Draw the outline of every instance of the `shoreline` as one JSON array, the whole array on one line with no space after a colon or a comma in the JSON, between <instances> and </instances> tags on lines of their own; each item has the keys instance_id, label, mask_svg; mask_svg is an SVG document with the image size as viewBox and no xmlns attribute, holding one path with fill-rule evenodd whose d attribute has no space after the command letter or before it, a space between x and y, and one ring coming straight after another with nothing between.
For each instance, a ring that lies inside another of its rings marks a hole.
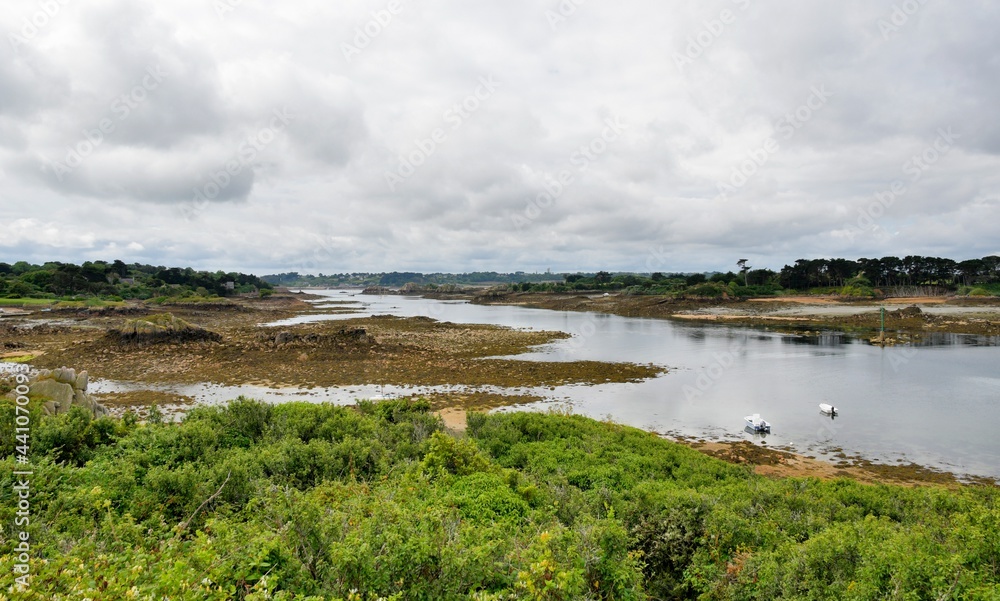
<instances>
[{"instance_id":1,"label":"shoreline","mask_svg":"<svg viewBox=\"0 0 1000 601\"><path fill-rule=\"evenodd\" d=\"M878 332L880 325L880 307L886 307L886 332L902 333L912 337L927 334L965 334L1000 338L1000 299L971 299L954 297L921 297L893 298L877 301L868 299L860 300L835 297L808 297L798 296L759 298L743 300L723 299L680 299L656 296L595 295L543 293L511 293L500 297L467 297L471 302L487 305L512 305L554 310L607 313L627 317L670 319L687 322L717 322L732 325L783 330L836 330L860 336L871 336Z\"/></svg>"},{"instance_id":2,"label":"shoreline","mask_svg":"<svg viewBox=\"0 0 1000 601\"><path fill-rule=\"evenodd\" d=\"M33 315L6 316L0 323L0 331L10 330L11 324L34 322L26 339L14 339L14 348L0 348L4 355L15 357L34 356L30 362L34 367L68 366L91 370L92 377L107 379L164 363L170 369L149 369L141 378L150 384L188 381L267 385L271 387L374 384L384 377L384 384L402 386L441 382L456 384L453 374L462 370L471 385L491 383L477 378L497 378L496 369L465 372L491 354L514 354L546 340L566 336L558 332L518 334L495 326L442 324L431 319L371 318L331 322L316 322L282 329L305 340L308 335L333 336L334 354L320 344L310 346L292 341L285 344L252 340L246 332L260 332L259 323L343 309L319 309L303 300L325 299L320 295L287 292L268 299L248 299L219 306L176 305L131 307L112 311L61 310L39 314L40 320L32 320ZM837 462L744 441L724 441L656 434L728 462L752 466L756 473L773 477L847 477L866 483L927 484L957 486L965 482L998 485L992 477L965 477L915 464L893 465L840 455ZM822 317L822 311L872 311L871 304L812 298L798 304L787 298L752 301L704 303L687 301L659 310L664 314L650 317L744 325L746 321L799 324ZM159 345L152 349L125 351L107 344L102 336L105 330L141 313L172 312L223 334L222 344L194 343ZM559 364L537 371L545 363L531 363L532 373L518 373L514 379L521 383L526 374L544 385L572 379L580 383L655 377L662 367L594 362L590 365L570 366ZM467 411L512 407L545 399L520 395L468 392L460 394L431 394L429 400L450 429L462 432ZM624 314L663 300L629 297L550 296L544 299L519 297L517 304L542 308ZM96 396L121 409L170 404L169 393L141 391ZM365 328L379 343L359 345L337 338L344 328ZM1000 324L1000 304L957 306L986 318ZM343 377L317 374L321 364L325 373L333 361L344 367ZM918 304L954 310L944 299L932 299ZM250 371L232 369L233 360L251 363ZM895 306L907 306L913 299L896 299ZM194 399L178 397L179 404L189 406ZM922 319L923 311L905 319Z\"/></svg>"},{"instance_id":3,"label":"shoreline","mask_svg":"<svg viewBox=\"0 0 1000 601\"><path fill-rule=\"evenodd\" d=\"M731 464L748 466L758 475L773 478L816 478L823 480L846 478L865 484L876 485L885 484L907 486L918 486L929 485L953 488L971 485L1000 487L1000 479L985 476L961 475L914 463L896 464L881 463L858 456L852 457L839 453L837 462L823 458L778 448L769 448L746 440L736 441L708 440L704 438L672 435L649 431L654 435L698 451L704 454ZM466 417L470 410L462 406L450 405L438 408L436 412L450 431L460 434L466 431Z\"/></svg>"}]
</instances>

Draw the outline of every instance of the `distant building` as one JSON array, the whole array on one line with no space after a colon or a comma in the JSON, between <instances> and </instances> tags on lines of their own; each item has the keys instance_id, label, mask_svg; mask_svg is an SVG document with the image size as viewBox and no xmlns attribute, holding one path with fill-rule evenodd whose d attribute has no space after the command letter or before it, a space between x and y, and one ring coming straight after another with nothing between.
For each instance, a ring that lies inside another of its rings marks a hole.
<instances>
[{"instance_id":1,"label":"distant building","mask_svg":"<svg viewBox=\"0 0 1000 601\"><path fill-rule=\"evenodd\" d=\"M230 281L224 283L224 286L227 291L231 291L235 289L235 282L231 281Z\"/></svg>"},{"instance_id":2,"label":"distant building","mask_svg":"<svg viewBox=\"0 0 1000 601\"><path fill-rule=\"evenodd\" d=\"M127 285L134 285L135 283L135 279L133 278L122 278L118 281L122 284Z\"/></svg>"}]
</instances>

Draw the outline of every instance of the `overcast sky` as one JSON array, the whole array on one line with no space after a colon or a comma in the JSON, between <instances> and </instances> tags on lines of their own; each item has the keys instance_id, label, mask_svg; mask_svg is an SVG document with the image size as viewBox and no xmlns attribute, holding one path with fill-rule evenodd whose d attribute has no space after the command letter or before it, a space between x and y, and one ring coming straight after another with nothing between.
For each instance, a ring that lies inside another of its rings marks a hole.
<instances>
[{"instance_id":1,"label":"overcast sky","mask_svg":"<svg viewBox=\"0 0 1000 601\"><path fill-rule=\"evenodd\" d=\"M1000 4L983 0L710 1L596 0L375 0L270 2L265 0L7 0L0 22L0 261L109 260L255 272L607 270L666 271L733 269L738 258L776 269L797 258L924 254L966 259L1000 252Z\"/></svg>"}]
</instances>

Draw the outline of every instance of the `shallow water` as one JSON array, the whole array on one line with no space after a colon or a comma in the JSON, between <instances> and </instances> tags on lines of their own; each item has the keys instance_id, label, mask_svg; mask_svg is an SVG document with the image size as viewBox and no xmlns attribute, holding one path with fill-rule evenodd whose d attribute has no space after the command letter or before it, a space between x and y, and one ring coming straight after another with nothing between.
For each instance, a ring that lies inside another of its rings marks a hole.
<instances>
[{"instance_id":1,"label":"shallow water","mask_svg":"<svg viewBox=\"0 0 1000 601\"><path fill-rule=\"evenodd\" d=\"M506 306L478 306L459 301L439 301L413 297L359 295L356 291L312 291L333 301L354 301L357 314L312 314L265 325L274 326L377 315L422 316L458 323L488 323L518 328L566 331L574 337L539 347L518 359L557 361L588 360L652 363L670 368L667 374L642 383L542 388L356 386L304 389L204 384L155 386L92 379L90 392L104 393L153 388L193 398L199 403L218 404L241 395L277 403L298 400L347 404L379 394L407 396L414 394L481 391L540 396L548 401L517 408L543 410L555 403L569 403L575 412L669 434L721 440L746 440L816 456L828 456L841 452L885 463L912 462L962 474L1000 477L1000 354L999 339L949 334L927 336L917 345L880 348L838 332L789 335L724 325L622 317L595 313L565 312ZM761 436L744 431L743 416L758 412L773 425L771 435ZM840 412L834 420L818 412L821 401L836 406ZM344 310L346 305L318 301L316 305Z\"/></svg>"},{"instance_id":2,"label":"shallow water","mask_svg":"<svg viewBox=\"0 0 1000 601\"><path fill-rule=\"evenodd\" d=\"M660 432L728 440L750 439L816 456L840 451L883 462L912 462L966 474L1000 477L1000 361L998 339L963 335L933 335L914 345L880 348L838 332L787 335L725 325L680 323L669 320L627 318L604 314L554 311L393 296L363 296L341 291L318 292L335 300L357 300L360 313L354 315L302 316L283 324L374 315L424 316L457 323L489 323L519 328L567 331L575 336L540 347L522 359L625 361L665 365L671 372L646 383L559 387L531 392L572 404L575 412ZM765 437L744 432L743 416L756 412L772 423L773 432ZM841 413L833 419L818 412L821 401L836 406Z\"/></svg>"}]
</instances>

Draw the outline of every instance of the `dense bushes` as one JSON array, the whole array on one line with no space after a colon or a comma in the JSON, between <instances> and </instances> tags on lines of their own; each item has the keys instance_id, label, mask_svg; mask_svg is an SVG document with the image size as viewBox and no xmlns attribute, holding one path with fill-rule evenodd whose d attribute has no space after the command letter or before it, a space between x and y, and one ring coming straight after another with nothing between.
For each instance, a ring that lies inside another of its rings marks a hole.
<instances>
[{"instance_id":1,"label":"dense bushes","mask_svg":"<svg viewBox=\"0 0 1000 601\"><path fill-rule=\"evenodd\" d=\"M959 490L861 485L851 481L769 480L638 430L572 416L529 414L470 415L467 439L448 436L425 402L391 401L352 408L294 403L274 407L240 398L225 408L197 408L178 424L136 424L132 421L89 420L78 414L36 420L31 503L33 575L30 591L12 590L12 573L0 573L0 598L25 599L540 599L746 599L995 598L1000 592L1000 520L996 489L971 487ZM16 467L5 439L0 515L9 536L14 512L10 475Z\"/></svg>"},{"instance_id":2,"label":"dense bushes","mask_svg":"<svg viewBox=\"0 0 1000 601\"><path fill-rule=\"evenodd\" d=\"M125 298L134 299L150 299L158 296L174 298L205 297L210 295L225 296L233 294L273 290L272 285L256 276L240 273L208 272L148 265L128 264L116 259L112 264L104 261L85 262L81 265L57 262L34 265L21 261L11 265L0 262L0 295L12 298L70 298L93 301L97 296L109 301L121 301Z\"/></svg>"}]
</instances>

